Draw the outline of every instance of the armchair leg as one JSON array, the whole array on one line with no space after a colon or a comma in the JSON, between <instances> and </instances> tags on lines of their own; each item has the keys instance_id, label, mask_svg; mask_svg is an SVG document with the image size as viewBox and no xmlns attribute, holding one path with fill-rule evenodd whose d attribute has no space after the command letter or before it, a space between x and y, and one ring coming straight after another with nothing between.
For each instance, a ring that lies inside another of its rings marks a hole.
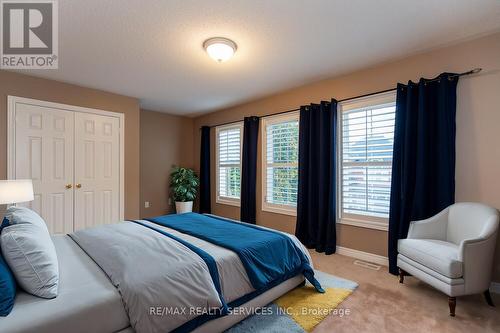
<instances>
[{"instance_id":1,"label":"armchair leg","mask_svg":"<svg viewBox=\"0 0 500 333\"><path fill-rule=\"evenodd\" d=\"M489 289L488 289L484 292L484 296L488 305L493 307L495 306L492 300Z\"/></svg>"},{"instance_id":2,"label":"armchair leg","mask_svg":"<svg viewBox=\"0 0 500 333\"><path fill-rule=\"evenodd\" d=\"M404 277L406 276L410 276L410 274L400 268L399 269L399 283L401 283L401 285L404 281Z\"/></svg>"},{"instance_id":3,"label":"armchair leg","mask_svg":"<svg viewBox=\"0 0 500 333\"><path fill-rule=\"evenodd\" d=\"M449 297L449 304L450 316L455 317L456 300L456 297Z\"/></svg>"}]
</instances>

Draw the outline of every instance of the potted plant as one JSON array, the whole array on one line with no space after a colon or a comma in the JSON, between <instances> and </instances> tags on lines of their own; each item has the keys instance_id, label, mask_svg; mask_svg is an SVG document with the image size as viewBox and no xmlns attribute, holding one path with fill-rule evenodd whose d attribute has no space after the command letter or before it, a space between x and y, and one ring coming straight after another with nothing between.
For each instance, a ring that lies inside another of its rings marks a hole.
<instances>
[{"instance_id":1,"label":"potted plant","mask_svg":"<svg viewBox=\"0 0 500 333\"><path fill-rule=\"evenodd\" d=\"M170 184L172 193L173 200L175 201L175 205L177 214L192 212L193 202L196 197L198 185L199 185L199 179L194 170L188 168L178 167L174 167L171 173L171 180Z\"/></svg>"}]
</instances>

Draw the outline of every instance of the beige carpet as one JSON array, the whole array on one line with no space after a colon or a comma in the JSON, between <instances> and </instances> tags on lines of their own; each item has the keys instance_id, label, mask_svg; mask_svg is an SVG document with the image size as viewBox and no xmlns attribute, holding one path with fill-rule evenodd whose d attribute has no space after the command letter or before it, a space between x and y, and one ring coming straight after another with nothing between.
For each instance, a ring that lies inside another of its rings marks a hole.
<instances>
[{"instance_id":1,"label":"beige carpet","mask_svg":"<svg viewBox=\"0 0 500 333\"><path fill-rule=\"evenodd\" d=\"M448 306L448 297L412 277L405 277L405 284L399 284L398 278L388 273L386 267L381 267L380 272L353 265L353 258L335 254L328 256L311 251L315 269L357 282L359 286L353 294L338 307L349 310L349 314L342 317L331 315L316 327L313 333L372 332L482 332L500 332L500 294L491 294L496 307L488 307L482 295L474 295L457 298L456 317L449 317Z\"/></svg>"}]
</instances>

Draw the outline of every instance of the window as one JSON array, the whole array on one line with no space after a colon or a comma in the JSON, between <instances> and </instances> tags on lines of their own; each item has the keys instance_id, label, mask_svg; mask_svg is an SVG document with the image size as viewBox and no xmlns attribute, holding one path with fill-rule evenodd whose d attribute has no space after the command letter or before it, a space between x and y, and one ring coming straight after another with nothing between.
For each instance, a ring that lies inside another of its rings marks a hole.
<instances>
[{"instance_id":1,"label":"window","mask_svg":"<svg viewBox=\"0 0 500 333\"><path fill-rule=\"evenodd\" d=\"M389 92L341 103L339 108L340 116L341 149L340 156L340 179L339 183L340 195L340 222L350 224L378 229L387 230L387 223L389 212L394 129L395 113L395 92Z\"/></svg>"},{"instance_id":2,"label":"window","mask_svg":"<svg viewBox=\"0 0 500 333\"><path fill-rule=\"evenodd\" d=\"M298 151L299 129L299 117L298 112L284 116L279 116L263 119L263 178L263 210L279 213L292 215L296 215L298 180Z\"/></svg>"},{"instance_id":3,"label":"window","mask_svg":"<svg viewBox=\"0 0 500 333\"><path fill-rule=\"evenodd\" d=\"M239 206L240 198L241 170L241 151L242 143L243 123L238 124L218 127L216 129L216 155L217 166L216 170L217 190L217 197L216 202L226 204Z\"/></svg>"}]
</instances>

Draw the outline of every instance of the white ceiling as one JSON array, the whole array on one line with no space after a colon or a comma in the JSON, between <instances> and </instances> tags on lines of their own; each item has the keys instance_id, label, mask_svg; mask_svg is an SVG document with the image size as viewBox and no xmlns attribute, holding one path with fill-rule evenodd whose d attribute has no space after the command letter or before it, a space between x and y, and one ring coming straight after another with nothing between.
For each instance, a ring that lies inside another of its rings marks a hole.
<instances>
[{"instance_id":1,"label":"white ceiling","mask_svg":"<svg viewBox=\"0 0 500 333\"><path fill-rule=\"evenodd\" d=\"M368 66L500 29L500 1L496 0L377 0L141 0L60 0L59 5L59 70L30 70L28 74L77 84L139 98L143 108L178 114L192 115L213 111L286 89ZM220 65L208 57L202 48L203 40L217 36L229 37L239 45L234 58Z\"/></svg>"}]
</instances>

